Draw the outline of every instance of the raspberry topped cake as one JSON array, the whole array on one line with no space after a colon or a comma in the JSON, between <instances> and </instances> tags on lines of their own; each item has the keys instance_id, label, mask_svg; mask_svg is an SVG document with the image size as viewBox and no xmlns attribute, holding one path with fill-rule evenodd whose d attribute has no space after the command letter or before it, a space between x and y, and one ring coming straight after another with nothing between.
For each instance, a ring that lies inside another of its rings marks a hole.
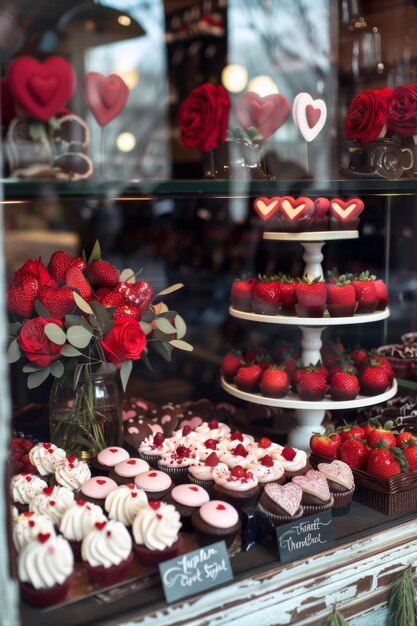
<instances>
[{"instance_id":1,"label":"raspberry topped cake","mask_svg":"<svg viewBox=\"0 0 417 626\"><path fill-rule=\"evenodd\" d=\"M234 448L229 451L225 450L226 451L220 453L219 456L221 463L225 463L230 469L238 465L242 467L247 468L253 459L252 455L248 451L240 442Z\"/></svg>"},{"instance_id":2,"label":"raspberry topped cake","mask_svg":"<svg viewBox=\"0 0 417 626\"><path fill-rule=\"evenodd\" d=\"M175 484L187 482L187 475L189 466L199 461L198 451L196 447L191 444L187 446L183 445L178 445L171 453L161 456L158 462L158 469L167 473Z\"/></svg>"},{"instance_id":3,"label":"raspberry topped cake","mask_svg":"<svg viewBox=\"0 0 417 626\"><path fill-rule=\"evenodd\" d=\"M223 437L227 437L231 433L231 429L227 424L220 422L215 419L213 419L208 422L203 423L195 429L195 433L200 433L204 435L208 438L218 440Z\"/></svg>"},{"instance_id":4,"label":"raspberry topped cake","mask_svg":"<svg viewBox=\"0 0 417 626\"><path fill-rule=\"evenodd\" d=\"M226 473L219 468L214 470L213 477L215 483L214 492L217 498L222 499L239 509L255 505L258 499L260 491L258 480L252 471L244 469L242 466L237 465Z\"/></svg>"},{"instance_id":5,"label":"raspberry topped cake","mask_svg":"<svg viewBox=\"0 0 417 626\"><path fill-rule=\"evenodd\" d=\"M214 481L213 475L214 471L219 472L228 472L229 467L225 464L220 462L219 458L216 452L212 452L204 461L200 461L199 463L190 465L188 469L188 478L191 483L201 486L212 496L213 495Z\"/></svg>"},{"instance_id":6,"label":"raspberry topped cake","mask_svg":"<svg viewBox=\"0 0 417 626\"><path fill-rule=\"evenodd\" d=\"M174 440L170 438L165 438L162 433L158 433L143 440L138 449L139 455L145 461L152 467L157 468L157 464L160 457L171 452L175 446Z\"/></svg>"},{"instance_id":7,"label":"raspberry topped cake","mask_svg":"<svg viewBox=\"0 0 417 626\"><path fill-rule=\"evenodd\" d=\"M284 447L280 445L273 442L267 437L263 437L257 442L252 443L248 447L248 451L255 459L259 459L266 455L271 455L275 452L276 455L280 454Z\"/></svg>"}]
</instances>

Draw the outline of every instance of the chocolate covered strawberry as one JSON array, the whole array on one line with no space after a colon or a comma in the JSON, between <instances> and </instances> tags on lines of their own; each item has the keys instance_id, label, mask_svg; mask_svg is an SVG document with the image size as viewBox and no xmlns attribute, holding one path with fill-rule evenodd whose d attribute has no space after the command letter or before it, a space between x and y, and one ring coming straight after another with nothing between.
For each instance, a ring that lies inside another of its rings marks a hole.
<instances>
[{"instance_id":1,"label":"chocolate covered strawberry","mask_svg":"<svg viewBox=\"0 0 417 626\"><path fill-rule=\"evenodd\" d=\"M94 261L88 265L86 272L87 277L92 285L95 287L112 287L118 283L118 272L114 266L107 262L100 259Z\"/></svg>"},{"instance_id":2,"label":"chocolate covered strawberry","mask_svg":"<svg viewBox=\"0 0 417 626\"><path fill-rule=\"evenodd\" d=\"M293 315L295 314L295 306L297 302L296 289L297 284L294 278L288 275L281 275L280 280L281 304L282 312L286 314Z\"/></svg>"},{"instance_id":3,"label":"chocolate covered strawberry","mask_svg":"<svg viewBox=\"0 0 417 626\"><path fill-rule=\"evenodd\" d=\"M341 441L340 435L334 432L326 432L324 433L314 433L310 439L310 447L313 454L331 459L338 459L339 455L339 450L342 442Z\"/></svg>"},{"instance_id":4,"label":"chocolate covered strawberry","mask_svg":"<svg viewBox=\"0 0 417 626\"><path fill-rule=\"evenodd\" d=\"M278 279L275 277L260 276L253 290L252 297L252 305L254 313L272 315L277 314L280 308L280 285Z\"/></svg>"},{"instance_id":5,"label":"chocolate covered strawberry","mask_svg":"<svg viewBox=\"0 0 417 626\"><path fill-rule=\"evenodd\" d=\"M297 385L297 392L301 400L306 401L318 401L323 400L326 392L327 386L326 378L323 372L318 370L315 366L308 366L300 375Z\"/></svg>"},{"instance_id":6,"label":"chocolate covered strawberry","mask_svg":"<svg viewBox=\"0 0 417 626\"><path fill-rule=\"evenodd\" d=\"M347 279L345 275L341 275L335 282L326 284L327 290L327 308L331 317L352 316L357 308L356 297L356 293L351 281Z\"/></svg>"},{"instance_id":7,"label":"chocolate covered strawberry","mask_svg":"<svg viewBox=\"0 0 417 626\"><path fill-rule=\"evenodd\" d=\"M326 306L327 296L327 290L324 282L318 277L312 280L311 280L306 276L299 281L296 287L297 304L296 307L297 315L305 317L322 317L324 311Z\"/></svg>"},{"instance_id":8,"label":"chocolate covered strawberry","mask_svg":"<svg viewBox=\"0 0 417 626\"><path fill-rule=\"evenodd\" d=\"M355 438L351 438L342 442L339 453L340 459L349 465L353 469L360 469L365 470L371 450L369 446L363 441Z\"/></svg>"},{"instance_id":9,"label":"chocolate covered strawberry","mask_svg":"<svg viewBox=\"0 0 417 626\"><path fill-rule=\"evenodd\" d=\"M234 281L231 288L231 304L235 309L248 312L252 311L252 293L257 280L255 277L244 277Z\"/></svg>"},{"instance_id":10,"label":"chocolate covered strawberry","mask_svg":"<svg viewBox=\"0 0 417 626\"><path fill-rule=\"evenodd\" d=\"M289 382L287 373L283 366L271 365L264 371L259 385L261 392L264 396L275 398L281 398L288 394L289 388Z\"/></svg>"},{"instance_id":11,"label":"chocolate covered strawberry","mask_svg":"<svg viewBox=\"0 0 417 626\"><path fill-rule=\"evenodd\" d=\"M237 387L243 391L254 392L258 391L259 383L262 376L262 368L258 365L251 363L241 365L236 374L235 381Z\"/></svg>"},{"instance_id":12,"label":"chocolate covered strawberry","mask_svg":"<svg viewBox=\"0 0 417 626\"><path fill-rule=\"evenodd\" d=\"M387 287L385 283L382 279L376 279L374 282L378 299L377 310L384 310L388 304L388 300Z\"/></svg>"},{"instance_id":13,"label":"chocolate covered strawberry","mask_svg":"<svg viewBox=\"0 0 417 626\"><path fill-rule=\"evenodd\" d=\"M364 395L369 396L381 394L385 392L389 385L388 376L385 367L381 363L379 359L371 359L368 365L365 366L360 374L359 380L361 392Z\"/></svg>"},{"instance_id":14,"label":"chocolate covered strawberry","mask_svg":"<svg viewBox=\"0 0 417 626\"><path fill-rule=\"evenodd\" d=\"M354 364L358 370L362 369L367 363L369 356L368 351L358 345L350 354L350 357Z\"/></svg>"},{"instance_id":15,"label":"chocolate covered strawberry","mask_svg":"<svg viewBox=\"0 0 417 626\"><path fill-rule=\"evenodd\" d=\"M330 392L332 400L338 401L353 400L357 397L359 390L359 384L357 376L355 374L354 370L344 366L341 370L333 375L330 380Z\"/></svg>"},{"instance_id":16,"label":"chocolate covered strawberry","mask_svg":"<svg viewBox=\"0 0 417 626\"><path fill-rule=\"evenodd\" d=\"M368 270L360 274L352 283L355 290L358 306L356 312L359 313L371 313L375 311L378 303L378 298L374 280L375 282L375 276L371 275Z\"/></svg>"},{"instance_id":17,"label":"chocolate covered strawberry","mask_svg":"<svg viewBox=\"0 0 417 626\"><path fill-rule=\"evenodd\" d=\"M221 369L224 377L227 382L233 382L235 376L238 370L242 363L242 354L240 350L230 350L224 357L222 361Z\"/></svg>"}]
</instances>

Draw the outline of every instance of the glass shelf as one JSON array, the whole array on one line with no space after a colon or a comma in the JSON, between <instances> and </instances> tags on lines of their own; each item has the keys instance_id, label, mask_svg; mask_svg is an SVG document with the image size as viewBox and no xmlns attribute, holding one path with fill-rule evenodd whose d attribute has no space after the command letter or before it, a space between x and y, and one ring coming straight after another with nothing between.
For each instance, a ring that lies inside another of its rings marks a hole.
<instances>
[{"instance_id":1,"label":"glass shelf","mask_svg":"<svg viewBox=\"0 0 417 626\"><path fill-rule=\"evenodd\" d=\"M393 181L382 179L318 180L275 180L267 181L231 180L97 180L66 182L44 179L23 180L13 179L0 179L0 184L4 185L5 200L27 199L41 196L47 192L62 197L97 197L147 200L156 197L173 197L182 198L202 196L216 198L225 198L263 195L267 197L278 195L287 195L298 196L302 195L323 196L375 195L390 196L409 194L417 194L417 178Z\"/></svg>"}]
</instances>

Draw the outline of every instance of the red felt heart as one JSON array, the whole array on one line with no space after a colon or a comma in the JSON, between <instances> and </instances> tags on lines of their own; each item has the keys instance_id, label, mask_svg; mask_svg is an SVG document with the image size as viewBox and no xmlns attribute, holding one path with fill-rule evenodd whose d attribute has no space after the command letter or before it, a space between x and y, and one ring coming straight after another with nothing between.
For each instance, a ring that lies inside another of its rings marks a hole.
<instances>
[{"instance_id":1,"label":"red felt heart","mask_svg":"<svg viewBox=\"0 0 417 626\"><path fill-rule=\"evenodd\" d=\"M280 94L272 94L262 97L254 92L248 91L241 95L236 104L235 111L237 120L242 127L246 129L254 126L262 135L264 140L281 127L289 116L290 110L289 104L285 97Z\"/></svg>"},{"instance_id":2,"label":"red felt heart","mask_svg":"<svg viewBox=\"0 0 417 626\"><path fill-rule=\"evenodd\" d=\"M77 457L75 456L67 456L67 459L69 463L75 463L77 461Z\"/></svg>"},{"instance_id":3,"label":"red felt heart","mask_svg":"<svg viewBox=\"0 0 417 626\"><path fill-rule=\"evenodd\" d=\"M125 107L127 103L129 95L129 88L120 76L113 74L107 77L97 72L90 72L85 75L84 86L85 95L88 105L97 121L101 126L105 126L121 113Z\"/></svg>"},{"instance_id":4,"label":"red felt heart","mask_svg":"<svg viewBox=\"0 0 417 626\"><path fill-rule=\"evenodd\" d=\"M12 283L8 288L8 303L7 305L10 311L24 317L29 318L33 310L34 304L39 292L39 282L34 275L28 275L23 277L19 283Z\"/></svg>"},{"instance_id":5,"label":"red felt heart","mask_svg":"<svg viewBox=\"0 0 417 626\"><path fill-rule=\"evenodd\" d=\"M27 482L31 482L32 481L32 477L29 475L28 474L25 478Z\"/></svg>"},{"instance_id":6,"label":"red felt heart","mask_svg":"<svg viewBox=\"0 0 417 626\"><path fill-rule=\"evenodd\" d=\"M50 443L44 443L43 445L43 449L44 448L48 450L51 448L52 444Z\"/></svg>"},{"instance_id":7,"label":"red felt heart","mask_svg":"<svg viewBox=\"0 0 417 626\"><path fill-rule=\"evenodd\" d=\"M280 210L284 218L292 221L308 217L312 215L314 210L314 206L313 201L309 198L303 197L295 198L288 196L281 197Z\"/></svg>"},{"instance_id":8,"label":"red felt heart","mask_svg":"<svg viewBox=\"0 0 417 626\"><path fill-rule=\"evenodd\" d=\"M351 220L358 217L362 212L364 208L364 205L361 199L354 197L344 201L339 198L332 199L330 202L330 214L338 220L344 222Z\"/></svg>"},{"instance_id":9,"label":"red felt heart","mask_svg":"<svg viewBox=\"0 0 417 626\"><path fill-rule=\"evenodd\" d=\"M319 120L321 116L321 110L317 108L313 107L313 105L309 104L306 108L305 112L307 121L310 128L313 128Z\"/></svg>"},{"instance_id":10,"label":"red felt heart","mask_svg":"<svg viewBox=\"0 0 417 626\"><path fill-rule=\"evenodd\" d=\"M29 526L29 527L33 528L35 525L35 521L33 520L29 520L28 524Z\"/></svg>"},{"instance_id":11,"label":"red felt heart","mask_svg":"<svg viewBox=\"0 0 417 626\"><path fill-rule=\"evenodd\" d=\"M30 517L34 515L34 512L28 511L27 511L22 514L26 517Z\"/></svg>"},{"instance_id":12,"label":"red felt heart","mask_svg":"<svg viewBox=\"0 0 417 626\"><path fill-rule=\"evenodd\" d=\"M126 487L132 490L136 488L135 484L131 483L127 483L129 484L126 484Z\"/></svg>"},{"instance_id":13,"label":"red felt heart","mask_svg":"<svg viewBox=\"0 0 417 626\"><path fill-rule=\"evenodd\" d=\"M81 499L77 499L76 501L76 505L80 506L84 506L85 504L85 500Z\"/></svg>"},{"instance_id":14,"label":"red felt heart","mask_svg":"<svg viewBox=\"0 0 417 626\"><path fill-rule=\"evenodd\" d=\"M51 534L49 533L39 533L38 536L38 540L42 543L44 543L50 538Z\"/></svg>"},{"instance_id":15,"label":"red felt heart","mask_svg":"<svg viewBox=\"0 0 417 626\"><path fill-rule=\"evenodd\" d=\"M62 287L56 288L49 286L44 286L39 293L39 300L48 311L53 318L61 320L74 309L75 305L73 293L72 289L68 287Z\"/></svg>"},{"instance_id":16,"label":"red felt heart","mask_svg":"<svg viewBox=\"0 0 417 626\"><path fill-rule=\"evenodd\" d=\"M102 485L106 484L106 480L101 479L97 479L96 482L97 484Z\"/></svg>"},{"instance_id":17,"label":"red felt heart","mask_svg":"<svg viewBox=\"0 0 417 626\"><path fill-rule=\"evenodd\" d=\"M138 494L136 493L138 492L131 492L131 496L134 498L136 498Z\"/></svg>"},{"instance_id":18,"label":"red felt heart","mask_svg":"<svg viewBox=\"0 0 417 626\"><path fill-rule=\"evenodd\" d=\"M261 218L262 220L266 221L270 219L279 209L279 205L280 199L279 197L268 198L264 197L256 198L253 205L255 210Z\"/></svg>"},{"instance_id":19,"label":"red felt heart","mask_svg":"<svg viewBox=\"0 0 417 626\"><path fill-rule=\"evenodd\" d=\"M99 530L101 530L105 527L107 522L105 521L101 522L97 522L95 523L95 527Z\"/></svg>"},{"instance_id":20,"label":"red felt heart","mask_svg":"<svg viewBox=\"0 0 417 626\"><path fill-rule=\"evenodd\" d=\"M73 67L66 59L57 56L49 58L42 63L35 59L27 56L23 56L14 60L9 67L8 76L11 91L15 101L33 117L42 121L46 121L59 112L71 98L76 88L76 75Z\"/></svg>"},{"instance_id":21,"label":"red felt heart","mask_svg":"<svg viewBox=\"0 0 417 626\"><path fill-rule=\"evenodd\" d=\"M44 487L43 492L44 494L49 496L53 494L54 490L54 487L52 486L50 486L45 488Z\"/></svg>"}]
</instances>

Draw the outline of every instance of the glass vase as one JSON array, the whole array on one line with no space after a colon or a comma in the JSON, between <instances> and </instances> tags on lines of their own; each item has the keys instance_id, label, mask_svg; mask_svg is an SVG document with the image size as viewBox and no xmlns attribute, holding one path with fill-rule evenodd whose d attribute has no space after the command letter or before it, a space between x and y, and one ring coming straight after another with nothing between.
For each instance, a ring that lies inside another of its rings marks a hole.
<instances>
[{"instance_id":1,"label":"glass vase","mask_svg":"<svg viewBox=\"0 0 417 626\"><path fill-rule=\"evenodd\" d=\"M120 446L122 442L122 415L121 400L122 394L118 370L111 365L103 364L98 370L89 365L82 367L76 386L74 387L74 372L66 373L60 378L55 380L50 395L50 439L52 443L66 450L70 454L85 460L93 458L103 448L111 446Z\"/></svg>"}]
</instances>

